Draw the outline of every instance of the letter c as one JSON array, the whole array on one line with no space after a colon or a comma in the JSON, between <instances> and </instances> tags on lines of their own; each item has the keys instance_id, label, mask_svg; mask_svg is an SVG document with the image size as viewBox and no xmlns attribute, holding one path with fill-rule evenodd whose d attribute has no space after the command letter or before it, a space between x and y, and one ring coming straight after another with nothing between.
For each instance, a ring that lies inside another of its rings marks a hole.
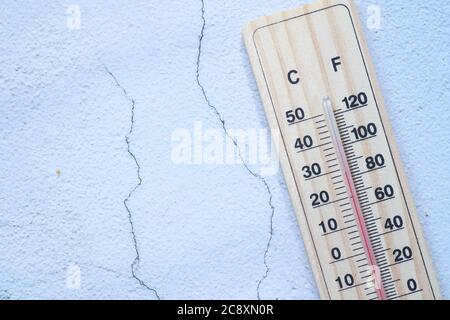
<instances>
[{"instance_id":1,"label":"letter c","mask_svg":"<svg viewBox=\"0 0 450 320\"><path fill-rule=\"evenodd\" d=\"M298 71L296 70L292 70L288 72L288 81L292 84L298 84L300 82L300 78L296 75L298 75Z\"/></svg>"}]
</instances>

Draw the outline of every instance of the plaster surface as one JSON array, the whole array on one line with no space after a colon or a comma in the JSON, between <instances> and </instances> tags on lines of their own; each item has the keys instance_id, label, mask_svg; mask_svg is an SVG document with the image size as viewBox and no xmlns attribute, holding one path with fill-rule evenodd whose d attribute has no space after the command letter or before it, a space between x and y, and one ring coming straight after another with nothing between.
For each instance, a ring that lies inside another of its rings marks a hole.
<instances>
[{"instance_id":1,"label":"plaster surface","mask_svg":"<svg viewBox=\"0 0 450 320\"><path fill-rule=\"evenodd\" d=\"M282 174L260 176L260 164L207 165L175 164L172 158L174 131L181 129L193 133L198 123L205 129L218 129L224 141L229 140L224 129L266 130L267 124L240 32L248 20L306 3L292 0L230 1L201 0L169 1L119 0L113 1L21 1L3 0L0 8L0 299L156 299L316 299L318 295ZM403 160L444 296L450 296L449 239L450 176L448 168L450 147L450 60L450 1L367 1L357 1L363 22L370 18L369 5L378 5L381 10L380 28L364 28ZM80 11L80 28L71 20L74 4Z\"/></svg>"}]
</instances>

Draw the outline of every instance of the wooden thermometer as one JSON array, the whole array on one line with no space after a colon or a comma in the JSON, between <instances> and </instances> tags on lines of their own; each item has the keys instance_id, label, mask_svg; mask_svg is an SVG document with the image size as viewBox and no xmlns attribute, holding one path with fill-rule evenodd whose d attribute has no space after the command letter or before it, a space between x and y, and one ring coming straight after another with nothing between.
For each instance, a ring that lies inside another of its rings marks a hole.
<instances>
[{"instance_id":1,"label":"wooden thermometer","mask_svg":"<svg viewBox=\"0 0 450 320\"><path fill-rule=\"evenodd\" d=\"M363 36L355 5L350 0L324 1L280 13L249 23L244 32L244 37L270 125L276 134L275 141L281 141L279 151L280 160L322 299L440 299L440 291L400 160L375 74Z\"/></svg>"}]
</instances>

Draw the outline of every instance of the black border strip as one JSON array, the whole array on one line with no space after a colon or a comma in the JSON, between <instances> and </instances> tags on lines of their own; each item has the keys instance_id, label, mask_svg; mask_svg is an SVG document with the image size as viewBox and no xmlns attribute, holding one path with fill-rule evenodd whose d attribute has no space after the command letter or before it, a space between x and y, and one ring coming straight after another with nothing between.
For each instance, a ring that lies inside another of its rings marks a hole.
<instances>
[{"instance_id":1,"label":"black border strip","mask_svg":"<svg viewBox=\"0 0 450 320\"><path fill-rule=\"evenodd\" d=\"M343 4L337 4L303 14L259 27L254 30L252 38L266 85L277 122L280 129L280 133L283 143L297 190L300 201L306 221L317 259L327 291L330 300L331 298L330 292L324 275L322 265L317 250L303 203L295 174L293 169L292 162L288 153L286 144L277 114L264 69L255 39L256 32L262 29L278 24L326 10L339 6L345 7L347 9L352 25L364 65L371 89L372 93L383 128L383 130L389 149L403 197L408 213L413 230L422 260L434 299L436 298L431 281L427 267L425 262L412 217L401 181L400 177L389 140L387 136L385 127L373 86L364 56L358 35L351 12L347 5Z\"/></svg>"}]
</instances>

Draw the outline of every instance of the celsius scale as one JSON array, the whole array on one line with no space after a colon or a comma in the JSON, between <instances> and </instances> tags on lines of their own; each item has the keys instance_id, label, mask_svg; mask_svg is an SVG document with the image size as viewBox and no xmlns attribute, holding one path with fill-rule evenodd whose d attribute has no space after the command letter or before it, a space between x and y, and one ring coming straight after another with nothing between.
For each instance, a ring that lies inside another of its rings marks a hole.
<instances>
[{"instance_id":1,"label":"celsius scale","mask_svg":"<svg viewBox=\"0 0 450 320\"><path fill-rule=\"evenodd\" d=\"M440 291L397 149L375 73L363 35L356 7L352 1L346 0L322 1L259 19L248 24L244 32L244 38L270 126L275 135L274 140L281 141L279 148L280 161L317 283L321 298L335 300L348 299L383 300L406 299L441 299Z\"/></svg>"}]
</instances>

